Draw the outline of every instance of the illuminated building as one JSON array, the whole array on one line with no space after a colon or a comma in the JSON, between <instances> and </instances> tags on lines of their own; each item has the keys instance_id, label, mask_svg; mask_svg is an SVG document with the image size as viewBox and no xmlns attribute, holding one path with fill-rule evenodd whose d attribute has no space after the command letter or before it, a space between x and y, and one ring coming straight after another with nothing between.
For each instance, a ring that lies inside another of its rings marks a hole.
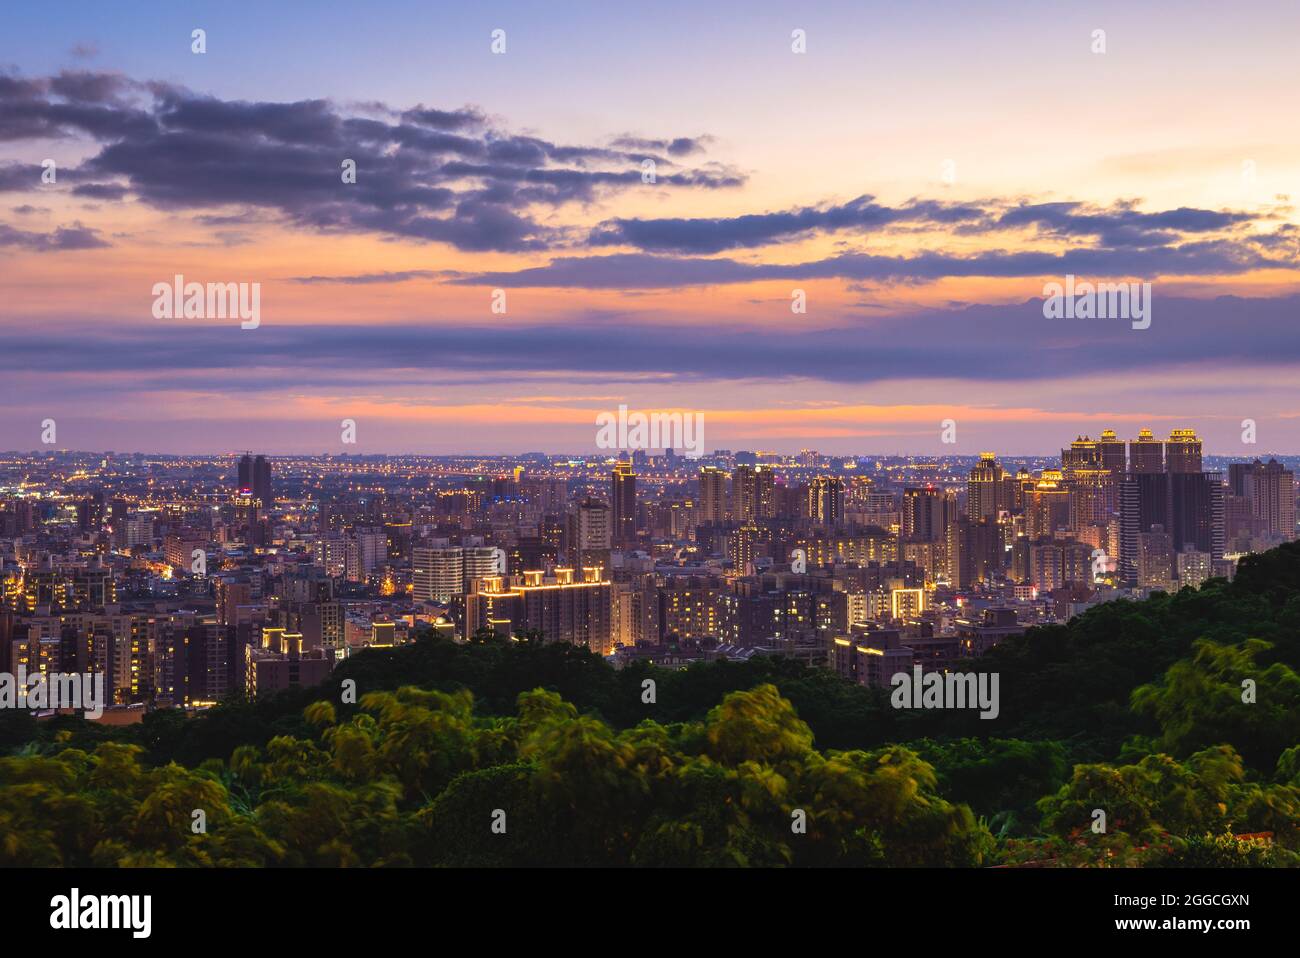
<instances>
[{"instance_id":1,"label":"illuminated building","mask_svg":"<svg viewBox=\"0 0 1300 958\"><path fill-rule=\"evenodd\" d=\"M733 518L740 521L775 517L774 482L774 474L770 466L760 465L740 465L732 473L732 486Z\"/></svg>"},{"instance_id":2,"label":"illuminated building","mask_svg":"<svg viewBox=\"0 0 1300 958\"><path fill-rule=\"evenodd\" d=\"M487 628L505 638L520 632L540 632L546 642L564 642L585 647L601 655L612 651L611 604L611 585L597 566L581 569L581 578L576 578L573 569L557 568L549 579L542 571L530 571L516 577L489 577L476 581L472 592L465 597L464 638L472 638L480 628Z\"/></svg>"},{"instance_id":3,"label":"illuminated building","mask_svg":"<svg viewBox=\"0 0 1300 958\"><path fill-rule=\"evenodd\" d=\"M1165 446L1165 455L1166 471L1171 474L1200 473L1202 469L1202 443L1193 429L1173 429Z\"/></svg>"},{"instance_id":4,"label":"illuminated building","mask_svg":"<svg viewBox=\"0 0 1300 958\"><path fill-rule=\"evenodd\" d=\"M697 508L697 524L711 523L720 524L726 519L726 485L727 473L722 469L712 466L706 466L699 471L700 498Z\"/></svg>"},{"instance_id":5,"label":"illuminated building","mask_svg":"<svg viewBox=\"0 0 1300 958\"><path fill-rule=\"evenodd\" d=\"M1164 445L1155 439L1150 429L1143 428L1139 433L1138 438L1129 442L1129 474L1158 474L1164 472Z\"/></svg>"},{"instance_id":6,"label":"illuminated building","mask_svg":"<svg viewBox=\"0 0 1300 958\"><path fill-rule=\"evenodd\" d=\"M637 523L637 477L630 462L620 460L616 465L611 476L611 542L623 546L633 543L636 539Z\"/></svg>"}]
</instances>

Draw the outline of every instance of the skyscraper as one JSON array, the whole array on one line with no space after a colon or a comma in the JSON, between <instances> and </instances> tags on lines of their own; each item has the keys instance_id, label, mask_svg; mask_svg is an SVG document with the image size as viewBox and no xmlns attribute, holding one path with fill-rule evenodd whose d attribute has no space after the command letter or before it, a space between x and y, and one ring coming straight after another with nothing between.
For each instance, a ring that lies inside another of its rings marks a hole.
<instances>
[{"instance_id":1,"label":"skyscraper","mask_svg":"<svg viewBox=\"0 0 1300 958\"><path fill-rule=\"evenodd\" d=\"M1052 537L1058 530L1070 528L1070 494L1061 471L1044 470L1040 478L1026 495L1026 500L1024 504L1026 532L1031 541L1039 538Z\"/></svg>"},{"instance_id":2,"label":"skyscraper","mask_svg":"<svg viewBox=\"0 0 1300 958\"><path fill-rule=\"evenodd\" d=\"M1100 453L1101 467L1108 470L1118 479L1126 472L1126 453L1124 441L1118 439L1114 429L1105 429L1101 434L1098 444Z\"/></svg>"},{"instance_id":3,"label":"skyscraper","mask_svg":"<svg viewBox=\"0 0 1300 958\"><path fill-rule=\"evenodd\" d=\"M1129 442L1129 472L1136 474L1152 474L1164 472L1163 454L1164 445L1155 439L1150 429L1141 429L1137 438Z\"/></svg>"},{"instance_id":4,"label":"skyscraper","mask_svg":"<svg viewBox=\"0 0 1300 958\"><path fill-rule=\"evenodd\" d=\"M734 518L741 521L763 518L771 518L775 515L774 490L774 474L771 467L759 465L740 465L732 472L732 494Z\"/></svg>"},{"instance_id":5,"label":"skyscraper","mask_svg":"<svg viewBox=\"0 0 1300 958\"><path fill-rule=\"evenodd\" d=\"M967 512L974 519L982 518L995 519L999 509L1011 509L1011 504L1005 501L1005 471L996 460L995 454L991 452L981 453L980 460L970 473L967 485Z\"/></svg>"},{"instance_id":6,"label":"skyscraper","mask_svg":"<svg viewBox=\"0 0 1300 958\"><path fill-rule=\"evenodd\" d=\"M260 501L263 508L269 508L273 500L272 484L270 463L265 456L259 455L254 458L251 454L245 454L240 461L238 469L238 486L235 492L239 495L248 495Z\"/></svg>"},{"instance_id":7,"label":"skyscraper","mask_svg":"<svg viewBox=\"0 0 1300 958\"><path fill-rule=\"evenodd\" d=\"M1202 443L1193 429L1173 429L1165 446L1166 471L1172 474L1199 473L1202 468Z\"/></svg>"},{"instance_id":8,"label":"skyscraper","mask_svg":"<svg viewBox=\"0 0 1300 958\"><path fill-rule=\"evenodd\" d=\"M635 542L637 526L637 507L636 490L637 476L630 461L620 460L615 466L611 476L611 539L613 543L623 547Z\"/></svg>"}]
</instances>

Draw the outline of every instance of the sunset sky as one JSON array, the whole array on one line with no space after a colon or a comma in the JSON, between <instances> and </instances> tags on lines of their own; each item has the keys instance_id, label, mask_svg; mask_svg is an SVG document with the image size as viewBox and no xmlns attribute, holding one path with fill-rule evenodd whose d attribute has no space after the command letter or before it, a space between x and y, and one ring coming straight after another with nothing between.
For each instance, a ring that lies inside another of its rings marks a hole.
<instances>
[{"instance_id":1,"label":"sunset sky","mask_svg":"<svg viewBox=\"0 0 1300 958\"><path fill-rule=\"evenodd\" d=\"M1195 427L1213 454L1300 453L1300 123L1300 5L1293 3L656 3L223 2L14 4L6 9L0 52L0 449L40 449L41 421L56 420L59 448L159 452L594 452L596 414L618 408L703 412L706 447L842 453L1047 453L1080 433ZM1043 286L1072 274L1087 280L1151 282L1154 307L1149 330L1119 320L1043 318ZM261 283L261 326L242 330L235 319L155 319L152 287L179 274L188 281ZM356 420L358 445L340 446L340 420ZM1241 421L1257 421L1259 446L1243 447ZM958 445L940 444L943 419L958 421ZM357 183L342 183L343 160L356 160ZM42 184L43 160L55 160L58 181ZM791 313L794 289L805 291L807 313ZM506 314L492 313L493 290L505 290ZM202 28L207 52L192 53L191 31ZM804 30L807 53L792 52L792 30ZM506 53L490 50L495 29L505 30Z\"/></svg>"}]
</instances>

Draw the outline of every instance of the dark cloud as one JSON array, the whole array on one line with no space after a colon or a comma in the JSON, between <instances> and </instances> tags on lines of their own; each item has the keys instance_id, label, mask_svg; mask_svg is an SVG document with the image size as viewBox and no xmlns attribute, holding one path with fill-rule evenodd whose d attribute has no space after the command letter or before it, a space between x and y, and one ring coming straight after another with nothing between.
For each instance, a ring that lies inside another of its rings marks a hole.
<instances>
[{"instance_id":1,"label":"dark cloud","mask_svg":"<svg viewBox=\"0 0 1300 958\"><path fill-rule=\"evenodd\" d=\"M837 279L849 281L928 282L951 277L1025 277L1060 276L1070 272L1080 276L1153 278L1162 276L1238 274L1259 268L1295 269L1300 259L1293 244L1281 255L1271 256L1251 240L1219 240L1141 249L1078 248L1061 252L992 250L972 255L955 255L938 251L896 256L846 253L822 259L792 264L747 263L727 258L699 258L629 254L557 257L546 266L463 275L451 281L455 284L512 287L609 289L650 289L743 283L768 280L806 280Z\"/></svg>"},{"instance_id":2,"label":"dark cloud","mask_svg":"<svg viewBox=\"0 0 1300 958\"><path fill-rule=\"evenodd\" d=\"M90 183L76 186L72 192L77 196L101 200L120 200L129 192L128 188L119 184Z\"/></svg>"},{"instance_id":3,"label":"dark cloud","mask_svg":"<svg viewBox=\"0 0 1300 958\"><path fill-rule=\"evenodd\" d=\"M433 279L440 275L437 271L421 270L410 270L343 276L321 276L293 277L292 282L303 284L324 284L363 285L397 283L418 279Z\"/></svg>"},{"instance_id":4,"label":"dark cloud","mask_svg":"<svg viewBox=\"0 0 1300 958\"><path fill-rule=\"evenodd\" d=\"M58 227L51 233L41 233L19 230L5 224L0 224L0 247L9 246L40 252L51 252L94 249L107 247L112 245L100 238L97 230L85 227L78 223L70 227Z\"/></svg>"},{"instance_id":5,"label":"dark cloud","mask_svg":"<svg viewBox=\"0 0 1300 958\"><path fill-rule=\"evenodd\" d=\"M845 230L868 231L903 222L946 224L986 219L987 212L975 206L914 200L899 207L889 207L878 204L873 196L864 195L844 204L802 208L782 212L745 215L727 218L612 219L600 224L592 233L590 240L592 246L628 245L652 252L710 254L732 249L757 247L813 233Z\"/></svg>"},{"instance_id":6,"label":"dark cloud","mask_svg":"<svg viewBox=\"0 0 1300 958\"><path fill-rule=\"evenodd\" d=\"M0 73L0 140L81 136L100 141L100 151L81 166L81 194L109 200L132 194L142 202L164 209L207 209L229 205L275 211L297 225L332 231L364 231L441 242L469 251L518 251L543 249L565 240L565 232L540 220L535 209L596 200L606 193L640 187L640 155L602 146L567 145L495 129L478 109L439 110L422 105L398 113L379 104L366 105L369 116L351 115L326 99L281 103L224 100L163 83L137 83L115 74L74 71L34 80ZM666 169L659 182L667 187L714 189L738 185L743 177L716 164L684 169L662 156ZM344 184L341 173L345 159L357 164L356 184ZM683 140L666 141L666 152L677 156L692 151ZM21 173L6 166L0 173L7 181Z\"/></svg>"},{"instance_id":7,"label":"dark cloud","mask_svg":"<svg viewBox=\"0 0 1300 958\"><path fill-rule=\"evenodd\" d=\"M406 122L445 131L453 131L477 128L484 125L486 119L481 112L472 108L449 111L427 108L422 105L400 113L401 118Z\"/></svg>"},{"instance_id":8,"label":"dark cloud","mask_svg":"<svg viewBox=\"0 0 1300 958\"><path fill-rule=\"evenodd\" d=\"M647 373L668 382L811 379L849 384L934 378L1003 383L1061 380L1098 374L1110 376L1203 368L1207 373L1254 366L1290 366L1300 362L1300 338L1293 333L1300 297L1195 299L1164 297L1155 287L1151 328L1136 331L1124 320L1046 320L1039 298L1011 306L975 306L861 318L841 317L840 325L826 329L765 328L761 335L741 335L735 326L659 325L623 315L550 326L521 326L502 337L499 327L443 324L279 326L265 322L255 333L193 321L170 321L161 337L158 325L46 332L37 325L17 327L7 334L0 369L13 371L169 373L182 377L188 389L227 390L233 369L267 389L296 388L309 379L328 383L336 373L380 385L392 381L420 381L420 372L517 381L522 373L563 374L621 382Z\"/></svg>"},{"instance_id":9,"label":"dark cloud","mask_svg":"<svg viewBox=\"0 0 1300 958\"><path fill-rule=\"evenodd\" d=\"M895 207L881 204L868 194L843 204L827 204L784 211L715 218L610 219L592 230L589 243L594 246L630 246L647 252L707 255L735 249L754 248L812 235L840 232L866 233L904 226L915 226L932 229L950 227L959 235L979 235L1016 230L1031 230L1040 235L1064 239L1092 239L1102 247L1117 248L1170 245L1189 235L1228 231L1258 219L1251 213L1184 208L1146 213L1124 204L1105 209L1074 202L1007 205L994 202L959 203L914 199Z\"/></svg>"},{"instance_id":10,"label":"dark cloud","mask_svg":"<svg viewBox=\"0 0 1300 958\"><path fill-rule=\"evenodd\" d=\"M1256 216L1244 212L1214 211L1183 207L1172 210L1146 213L1136 210L1130 204L1101 209L1074 202L1023 204L1003 212L995 221L996 228L1036 227L1043 234L1064 238L1094 237L1105 247L1157 246L1166 244L1185 234L1219 232L1254 221Z\"/></svg>"},{"instance_id":11,"label":"dark cloud","mask_svg":"<svg viewBox=\"0 0 1300 958\"><path fill-rule=\"evenodd\" d=\"M625 135L615 139L612 145L623 150L638 152L665 153L674 157L684 157L703 152L712 141L712 137L705 136L695 137L680 137L669 140L641 138L629 135Z\"/></svg>"}]
</instances>

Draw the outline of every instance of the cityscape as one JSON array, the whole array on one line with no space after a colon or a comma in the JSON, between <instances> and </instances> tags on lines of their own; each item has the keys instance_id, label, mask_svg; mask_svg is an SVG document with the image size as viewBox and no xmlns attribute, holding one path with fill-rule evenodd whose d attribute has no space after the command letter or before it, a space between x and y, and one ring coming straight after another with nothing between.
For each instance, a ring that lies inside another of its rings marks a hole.
<instances>
[{"instance_id":1,"label":"cityscape","mask_svg":"<svg viewBox=\"0 0 1300 958\"><path fill-rule=\"evenodd\" d=\"M5 10L0 37L0 870L14 927L67 938L341 947L443 922L530 935L575 911L573 884L536 880L547 870L618 870L619 881L580 909L587 936L611 941L672 909L757 900L807 908L862 895L875 929L912 922L922 901L985 916L921 924L926 944L974 945L992 915L1013 941L1179 932L1232 939L1285 922L1284 877L1300 867L1300 145L1294 51L1300 5L1178 2L662 0L659 5L378 0L371 4L66 0ZM775 921L715 922L729 936Z\"/></svg>"},{"instance_id":2,"label":"cityscape","mask_svg":"<svg viewBox=\"0 0 1300 958\"><path fill-rule=\"evenodd\" d=\"M252 697L323 681L337 664L366 648L393 648L428 633L464 643L485 632L504 639L527 633L585 648L617 668L638 660L668 666L771 654L836 671L849 681L882 688L900 670L949 671L1032 626L1064 623L1098 604L1232 579L1238 559L1297 539L1294 457L1231 460L1205 456L1195 430L1181 427L1158 439L1148 428L1125 440L1112 430L1073 439L1056 456L1010 460L989 452L976 457L854 457L719 450L695 460L668 450L634 450L620 457L221 456L203 457L60 453L6 454L0 463L1 672L99 672L111 693L106 721L138 722L148 708L204 709L233 694Z\"/></svg>"}]
</instances>

